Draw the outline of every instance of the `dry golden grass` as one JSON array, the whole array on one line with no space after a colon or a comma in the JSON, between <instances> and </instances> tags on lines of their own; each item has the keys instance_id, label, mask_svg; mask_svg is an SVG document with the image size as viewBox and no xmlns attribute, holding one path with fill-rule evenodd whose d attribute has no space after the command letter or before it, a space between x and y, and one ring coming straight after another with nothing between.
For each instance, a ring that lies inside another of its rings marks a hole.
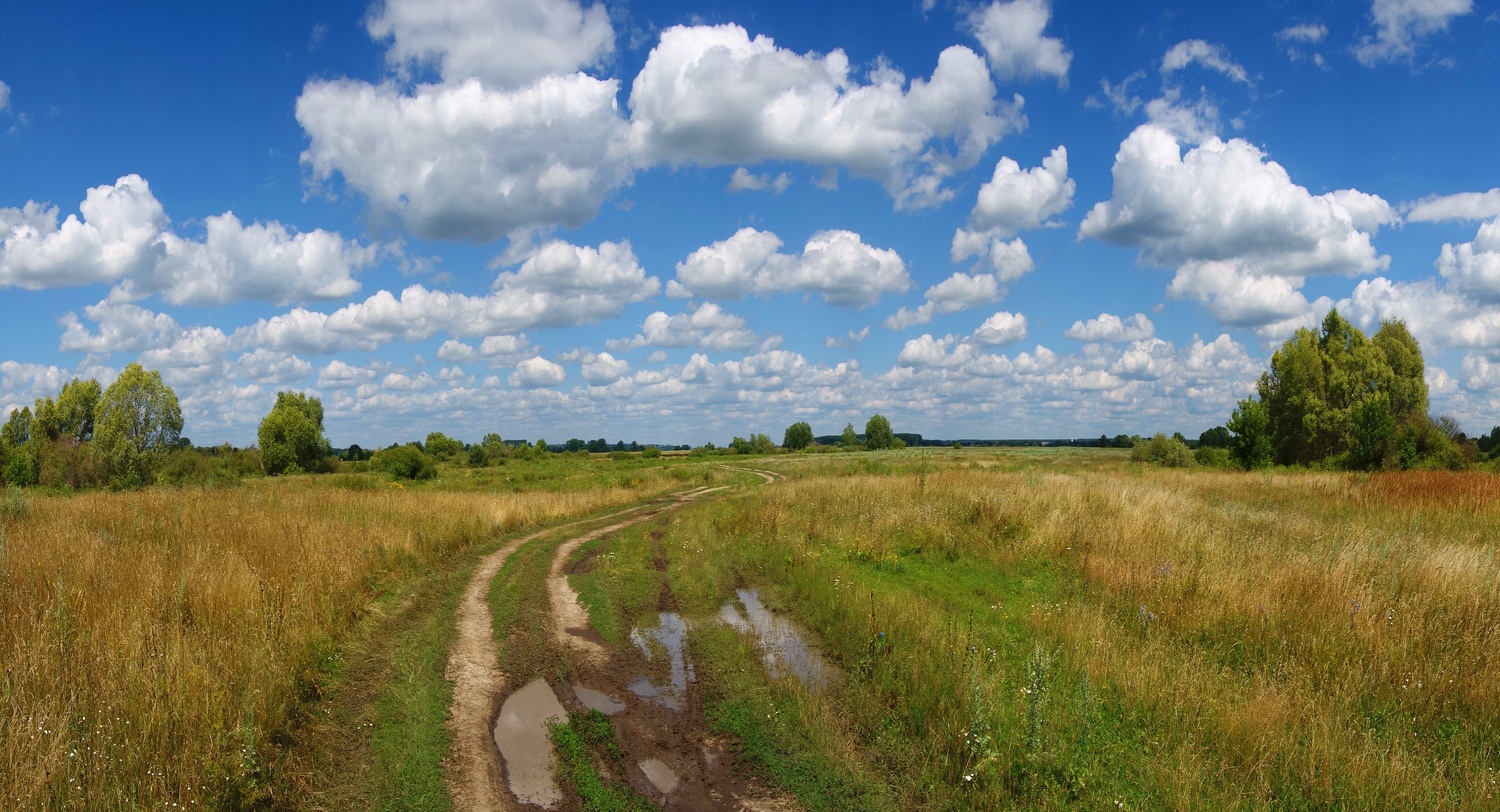
<instances>
[{"instance_id":1,"label":"dry golden grass","mask_svg":"<svg viewBox=\"0 0 1500 812\"><path fill-rule=\"evenodd\" d=\"M708 540L689 581L723 585L721 566L759 572L852 663L861 662L876 626L894 645L843 700L912 805L971 806L1114 800L1098 794L1111 785L1126 800L1180 808L1349 807L1494 809L1500 804L1495 781L1500 772L1500 561L1500 479L1485 473L1321 474L1152 470L1108 462L1032 465L1035 455L888 457L889 470L861 474L858 463L801 464L809 476L746 498L735 510L683 529ZM1058 654L1049 706L1039 722L1046 744L1028 749L1025 659L1036 643ZM985 714L999 737L988 778L965 779L979 759L963 738ZM1101 716L1086 723L1075 699L1085 674L1099 692ZM1080 729L1092 725L1096 744L1077 745ZM719 596L704 594L694 602L710 607ZM879 744L893 727L898 745Z\"/></svg>"},{"instance_id":2,"label":"dry golden grass","mask_svg":"<svg viewBox=\"0 0 1500 812\"><path fill-rule=\"evenodd\" d=\"M381 591L445 565L459 552L512 530L597 511L680 486L673 478L647 472L625 487L495 494L404 490L389 484L373 490L339 490L330 479L252 483L233 490L164 490L35 498L31 508L0 514L0 808L21 810L233 807L264 798L275 761L290 742L299 710L336 663L337 642Z\"/></svg>"}]
</instances>

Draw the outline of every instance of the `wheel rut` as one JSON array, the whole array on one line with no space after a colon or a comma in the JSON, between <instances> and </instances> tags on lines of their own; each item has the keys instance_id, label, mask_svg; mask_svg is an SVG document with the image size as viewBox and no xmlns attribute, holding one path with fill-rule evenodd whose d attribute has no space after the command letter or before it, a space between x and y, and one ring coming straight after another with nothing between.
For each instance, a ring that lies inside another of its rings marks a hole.
<instances>
[{"instance_id":1,"label":"wheel rut","mask_svg":"<svg viewBox=\"0 0 1500 812\"><path fill-rule=\"evenodd\" d=\"M610 661L610 652L588 632L589 615L565 577L566 561L580 545L685 506L702 497L726 488L705 486L669 495L610 515L547 528L515 540L481 559L462 595L457 609L456 636L445 672L454 692L448 723L453 743L445 769L455 809L461 812L495 812L538 808L518 801L513 786L507 786L507 767L497 746L497 720L510 715L507 695L517 688L501 669L488 597L490 586L510 556L527 544L575 526L608 522L564 541L555 553L547 582L552 643L575 657L582 673L600 674ZM573 691L565 692L570 705L578 705ZM539 797L533 794L521 793L531 799Z\"/></svg>"}]
</instances>

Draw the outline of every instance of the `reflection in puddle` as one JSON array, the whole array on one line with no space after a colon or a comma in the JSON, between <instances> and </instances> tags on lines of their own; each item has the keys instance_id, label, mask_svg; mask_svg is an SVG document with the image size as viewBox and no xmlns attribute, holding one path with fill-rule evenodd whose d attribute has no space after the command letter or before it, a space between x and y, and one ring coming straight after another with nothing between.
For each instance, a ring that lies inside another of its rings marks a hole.
<instances>
[{"instance_id":1,"label":"reflection in puddle","mask_svg":"<svg viewBox=\"0 0 1500 812\"><path fill-rule=\"evenodd\" d=\"M553 777L553 755L547 728L548 720L566 721L568 715L546 682L539 677L506 699L493 729L494 740L505 762L511 791L521 802L550 809L563 799Z\"/></svg>"},{"instance_id":2,"label":"reflection in puddle","mask_svg":"<svg viewBox=\"0 0 1500 812\"><path fill-rule=\"evenodd\" d=\"M779 617L764 607L758 596L758 590L737 590L739 601L744 607L744 615L734 602L724 604L718 616L721 621L742 632L755 632L767 671L775 679L785 670L790 672L810 691L816 693L828 687L837 680L837 670L807 643L807 637L793 621Z\"/></svg>"},{"instance_id":3,"label":"reflection in puddle","mask_svg":"<svg viewBox=\"0 0 1500 812\"><path fill-rule=\"evenodd\" d=\"M663 762L657 759L649 759L639 763L641 770L656 788L664 794L669 794L678 787L679 780L675 773Z\"/></svg>"},{"instance_id":4,"label":"reflection in puddle","mask_svg":"<svg viewBox=\"0 0 1500 812\"><path fill-rule=\"evenodd\" d=\"M669 681L668 685L657 685L648 677L641 677L634 680L628 686L632 692L639 696L674 710L681 710L687 694L687 681L695 679L691 664L686 661L684 647L687 625L676 612L662 612L657 627L642 631L638 628L632 629L630 639L642 652L648 661L652 661L663 648L670 661Z\"/></svg>"},{"instance_id":5,"label":"reflection in puddle","mask_svg":"<svg viewBox=\"0 0 1500 812\"><path fill-rule=\"evenodd\" d=\"M596 710L608 716L622 712L626 707L624 703L605 693L578 685L574 685L573 690L580 703L589 709Z\"/></svg>"}]
</instances>

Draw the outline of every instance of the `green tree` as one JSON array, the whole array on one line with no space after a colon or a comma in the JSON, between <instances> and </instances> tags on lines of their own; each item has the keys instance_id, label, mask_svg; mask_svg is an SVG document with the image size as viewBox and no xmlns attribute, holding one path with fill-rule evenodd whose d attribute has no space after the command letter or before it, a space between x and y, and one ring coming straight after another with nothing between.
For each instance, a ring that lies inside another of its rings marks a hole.
<instances>
[{"instance_id":1,"label":"green tree","mask_svg":"<svg viewBox=\"0 0 1500 812\"><path fill-rule=\"evenodd\" d=\"M311 398L300 392L285 391L278 393L275 405L259 426L258 437L264 471L267 475L294 474L314 471L332 451L323 433L323 407L319 398Z\"/></svg>"},{"instance_id":2,"label":"green tree","mask_svg":"<svg viewBox=\"0 0 1500 812\"><path fill-rule=\"evenodd\" d=\"M795 422L785 430L782 446L790 451L798 451L806 448L813 443L814 437L811 426L806 422Z\"/></svg>"},{"instance_id":3,"label":"green tree","mask_svg":"<svg viewBox=\"0 0 1500 812\"><path fill-rule=\"evenodd\" d=\"M423 444L423 447L426 453L441 459L451 458L463 452L464 448L463 443L440 432L430 432Z\"/></svg>"},{"instance_id":4,"label":"green tree","mask_svg":"<svg viewBox=\"0 0 1500 812\"><path fill-rule=\"evenodd\" d=\"M1272 464L1272 450L1270 421L1266 405L1261 401L1247 398L1239 402L1227 426L1227 430L1233 433L1229 445L1230 452L1241 467L1250 470L1267 467Z\"/></svg>"},{"instance_id":5,"label":"green tree","mask_svg":"<svg viewBox=\"0 0 1500 812\"><path fill-rule=\"evenodd\" d=\"M1203 446L1219 448L1228 448L1230 441L1230 434L1227 428L1223 426L1217 426L1200 434L1199 441L1199 445Z\"/></svg>"},{"instance_id":6,"label":"green tree","mask_svg":"<svg viewBox=\"0 0 1500 812\"><path fill-rule=\"evenodd\" d=\"M1266 406L1273 457L1282 464L1303 464L1322 458L1324 450L1318 439L1320 428L1324 423L1327 406L1327 376L1317 334L1312 330L1301 328L1272 357L1269 370L1262 375L1257 388L1261 400Z\"/></svg>"},{"instance_id":7,"label":"green tree","mask_svg":"<svg viewBox=\"0 0 1500 812\"><path fill-rule=\"evenodd\" d=\"M7 421L0 429L0 478L9 484L17 486L27 486L36 484L38 474L36 462L31 451L33 416L30 407L23 407L12 411Z\"/></svg>"},{"instance_id":8,"label":"green tree","mask_svg":"<svg viewBox=\"0 0 1500 812\"><path fill-rule=\"evenodd\" d=\"M753 453L762 454L770 454L775 452L776 446L769 436L763 433L759 433L752 435L750 442Z\"/></svg>"},{"instance_id":9,"label":"green tree","mask_svg":"<svg viewBox=\"0 0 1500 812\"><path fill-rule=\"evenodd\" d=\"M888 449L894 447L894 437L889 422L883 415L875 414L867 422L865 429L865 440L867 448L872 451Z\"/></svg>"},{"instance_id":10,"label":"green tree","mask_svg":"<svg viewBox=\"0 0 1500 812\"><path fill-rule=\"evenodd\" d=\"M1391 412L1389 395L1382 392L1354 404L1351 410L1351 441L1347 463L1349 468L1357 470L1373 470L1381 468L1391 451L1397 424Z\"/></svg>"},{"instance_id":11,"label":"green tree","mask_svg":"<svg viewBox=\"0 0 1500 812\"><path fill-rule=\"evenodd\" d=\"M842 433L840 440L840 446L844 448L854 448L858 443L858 438L852 423L848 423Z\"/></svg>"},{"instance_id":12,"label":"green tree","mask_svg":"<svg viewBox=\"0 0 1500 812\"><path fill-rule=\"evenodd\" d=\"M137 363L130 363L102 394L96 406L93 448L110 486L115 488L138 487L149 483L162 455L180 437L183 421L176 393L163 383L159 372L146 370Z\"/></svg>"},{"instance_id":13,"label":"green tree","mask_svg":"<svg viewBox=\"0 0 1500 812\"><path fill-rule=\"evenodd\" d=\"M1273 461L1283 464L1308 464L1331 459L1355 469L1373 469L1391 463L1413 466L1412 455L1436 454L1448 459L1460 443L1427 442L1427 394L1421 350L1402 321L1385 321L1372 340L1331 309L1317 331L1301 328L1273 354L1269 367L1256 386L1266 411Z\"/></svg>"},{"instance_id":14,"label":"green tree","mask_svg":"<svg viewBox=\"0 0 1500 812\"><path fill-rule=\"evenodd\" d=\"M92 439L94 432L94 416L96 407L102 395L102 389L98 381L94 379L82 380L75 378L63 386L56 403L60 435L65 439L70 439L77 442L86 442Z\"/></svg>"},{"instance_id":15,"label":"green tree","mask_svg":"<svg viewBox=\"0 0 1500 812\"><path fill-rule=\"evenodd\" d=\"M1418 416L1426 416L1428 408L1428 392L1425 380L1425 364L1420 347L1409 331L1403 320L1385 321L1371 342L1383 355L1392 372L1392 376L1388 389L1391 415L1398 423Z\"/></svg>"}]
</instances>

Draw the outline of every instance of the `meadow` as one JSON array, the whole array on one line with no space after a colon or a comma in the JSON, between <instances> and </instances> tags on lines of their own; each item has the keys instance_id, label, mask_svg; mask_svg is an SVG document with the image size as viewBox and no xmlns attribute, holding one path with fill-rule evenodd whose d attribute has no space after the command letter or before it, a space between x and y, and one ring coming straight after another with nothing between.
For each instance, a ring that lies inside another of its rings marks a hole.
<instances>
[{"instance_id":1,"label":"meadow","mask_svg":"<svg viewBox=\"0 0 1500 812\"><path fill-rule=\"evenodd\" d=\"M846 676L840 688L814 695L790 678L766 678L751 641L709 621L693 625L692 640L711 725L740 739L749 758L809 808L1081 809L1494 809L1500 789L1500 563L1495 560L1500 480L1486 473L1415 472L1362 475L1286 471L1165 470L1131 463L1125 453L1090 450L923 452L767 459L758 464L789 474L788 481L675 517L664 539L624 535L579 588L594 598L601 636L655 617L649 558L663 550L672 560L665 577L684 616L708 619L746 585L810 629Z\"/></svg>"},{"instance_id":2,"label":"meadow","mask_svg":"<svg viewBox=\"0 0 1500 812\"><path fill-rule=\"evenodd\" d=\"M1345 473L1156 468L1104 449L912 449L888 452L765 456L744 464L786 475L772 484L701 458L646 460L568 455L474 470L446 465L437 480L414 484L371 473L246 480L231 488L158 488L122 493L3 492L0 509L0 807L20 809L452 809L443 781L448 697L443 672L457 597L477 556L523 534L707 483L736 484L713 498L580 546L571 578L602 644L629 650L628 630L653 624L666 599L687 621L706 728L729 743L747 769L810 809L1493 809L1500 805L1500 565L1495 559L1500 480L1486 472ZM573 673L566 654L548 650L543 582L560 534L521 547L490 591L502 668L518 680ZM842 677L821 692L765 670L754 639L712 620L740 589L756 589L768 607L801 624Z\"/></svg>"},{"instance_id":3,"label":"meadow","mask_svg":"<svg viewBox=\"0 0 1500 812\"><path fill-rule=\"evenodd\" d=\"M245 808L287 802L282 769L329 686L342 678L345 650L369 614L416 593L421 583L453 568L470 549L492 546L505 535L626 504L681 487L685 470L603 458L521 462L489 469L448 469L433 482L417 484L369 473L247 480L230 488L156 488L132 492L2 492L0 500L0 807L11 809Z\"/></svg>"}]
</instances>

